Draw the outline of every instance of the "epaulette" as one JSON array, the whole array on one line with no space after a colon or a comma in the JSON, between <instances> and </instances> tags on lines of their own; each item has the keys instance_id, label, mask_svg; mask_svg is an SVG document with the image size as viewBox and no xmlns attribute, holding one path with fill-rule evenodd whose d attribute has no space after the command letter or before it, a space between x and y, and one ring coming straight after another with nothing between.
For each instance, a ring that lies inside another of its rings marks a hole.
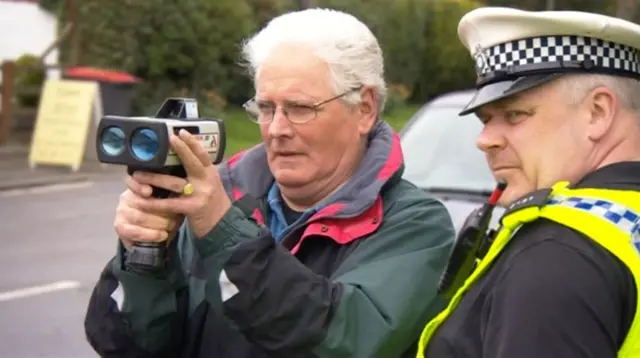
<instances>
[{"instance_id":1,"label":"epaulette","mask_svg":"<svg viewBox=\"0 0 640 358\"><path fill-rule=\"evenodd\" d=\"M543 189L540 189L529 193L520 198L509 205L502 216L506 216L512 213L526 208L535 207L541 207L547 204L552 190L551 188L547 188Z\"/></svg>"}]
</instances>

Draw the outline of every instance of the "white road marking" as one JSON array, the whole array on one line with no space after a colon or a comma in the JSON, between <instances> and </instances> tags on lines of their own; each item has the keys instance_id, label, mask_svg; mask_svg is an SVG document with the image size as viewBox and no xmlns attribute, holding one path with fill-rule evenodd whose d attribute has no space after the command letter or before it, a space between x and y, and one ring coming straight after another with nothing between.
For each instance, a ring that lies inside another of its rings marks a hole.
<instances>
[{"instance_id":1,"label":"white road marking","mask_svg":"<svg viewBox=\"0 0 640 358\"><path fill-rule=\"evenodd\" d=\"M4 292L0 292L0 302L7 301L29 297L59 291L77 288L81 285L79 281L64 280L66 281L59 281L44 285L35 286L13 290Z\"/></svg>"},{"instance_id":2,"label":"white road marking","mask_svg":"<svg viewBox=\"0 0 640 358\"><path fill-rule=\"evenodd\" d=\"M65 183L33 187L21 189L13 189L4 191L0 191L0 197L12 197L24 195L49 193L75 189L87 188L93 186L95 183L92 181L83 181L79 182Z\"/></svg>"}]
</instances>

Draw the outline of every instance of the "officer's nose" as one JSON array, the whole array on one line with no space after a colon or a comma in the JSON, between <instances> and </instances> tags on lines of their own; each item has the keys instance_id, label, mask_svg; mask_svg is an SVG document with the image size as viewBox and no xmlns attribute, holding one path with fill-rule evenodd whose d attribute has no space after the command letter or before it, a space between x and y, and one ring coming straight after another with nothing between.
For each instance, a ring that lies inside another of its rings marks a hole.
<instances>
[{"instance_id":1,"label":"officer's nose","mask_svg":"<svg viewBox=\"0 0 640 358\"><path fill-rule=\"evenodd\" d=\"M480 134L476 140L476 146L482 151L486 153L504 148L506 144L506 140L504 134L502 130L496 121L491 121L486 123L483 129Z\"/></svg>"}]
</instances>

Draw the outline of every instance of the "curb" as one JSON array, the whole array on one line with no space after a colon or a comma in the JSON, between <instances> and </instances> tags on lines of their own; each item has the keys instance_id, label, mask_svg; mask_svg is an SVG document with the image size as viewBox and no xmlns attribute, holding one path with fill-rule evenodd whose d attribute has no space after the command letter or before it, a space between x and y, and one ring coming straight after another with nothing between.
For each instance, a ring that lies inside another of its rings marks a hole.
<instances>
[{"instance_id":1,"label":"curb","mask_svg":"<svg viewBox=\"0 0 640 358\"><path fill-rule=\"evenodd\" d=\"M27 177L22 180L8 180L4 181L0 180L0 192L13 190L24 189L54 185L60 184L64 184L90 181L90 175L63 175L55 176L51 176L41 177Z\"/></svg>"}]
</instances>

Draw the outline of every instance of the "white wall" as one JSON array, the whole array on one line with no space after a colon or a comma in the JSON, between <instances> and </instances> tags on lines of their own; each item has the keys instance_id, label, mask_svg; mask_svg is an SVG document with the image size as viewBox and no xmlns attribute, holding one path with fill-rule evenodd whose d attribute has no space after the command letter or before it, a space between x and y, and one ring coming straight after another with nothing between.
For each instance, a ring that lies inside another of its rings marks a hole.
<instances>
[{"instance_id":1,"label":"white wall","mask_svg":"<svg viewBox=\"0 0 640 358\"><path fill-rule=\"evenodd\" d=\"M57 20L52 14L39 8L38 4L32 3L8 1L0 0L0 60L15 59L26 53L31 53L39 56L56 38L57 34ZM53 50L45 60L46 63L53 64L57 63L58 55L58 50Z\"/></svg>"},{"instance_id":2,"label":"white wall","mask_svg":"<svg viewBox=\"0 0 640 358\"><path fill-rule=\"evenodd\" d=\"M28 53L38 56L42 54L46 49L57 38L57 20L54 15L40 8L36 3L0 0L0 62L7 60L16 60L24 54ZM53 65L58 63L58 50L55 49L45 58L44 63ZM49 70L47 74L48 78L59 78L59 70Z\"/></svg>"}]
</instances>

